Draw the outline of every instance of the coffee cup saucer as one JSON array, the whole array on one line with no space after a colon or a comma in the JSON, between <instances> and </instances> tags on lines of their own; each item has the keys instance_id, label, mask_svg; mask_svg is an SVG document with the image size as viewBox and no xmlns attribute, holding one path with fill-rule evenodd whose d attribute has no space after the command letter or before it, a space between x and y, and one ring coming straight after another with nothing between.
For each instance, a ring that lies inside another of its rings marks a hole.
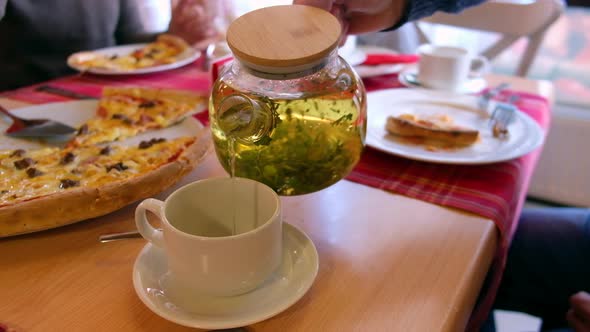
<instances>
[{"instance_id":1,"label":"coffee cup saucer","mask_svg":"<svg viewBox=\"0 0 590 332\"><path fill-rule=\"evenodd\" d=\"M295 303L306 293L313 283L318 272L319 262L317 251L312 241L302 231L287 223L283 223L283 255L281 265L265 283L253 291L238 296L222 297L194 294L177 289L170 285L167 269L167 258L163 250L149 243L140 251L133 268L133 282L135 290L141 301L156 314L168 320L184 326L205 329L226 329L247 326L274 316L285 310Z\"/></svg>"},{"instance_id":2,"label":"coffee cup saucer","mask_svg":"<svg viewBox=\"0 0 590 332\"><path fill-rule=\"evenodd\" d=\"M482 77L469 77L460 87L455 90L451 91L452 92L462 94L473 94L481 92L482 90L486 88L487 84L486 80ZM432 89L424 86L419 82L417 72L417 68L409 68L401 72L398 77L399 82L403 85L407 87L414 88L420 88L441 91L445 91L440 89Z\"/></svg>"}]
</instances>

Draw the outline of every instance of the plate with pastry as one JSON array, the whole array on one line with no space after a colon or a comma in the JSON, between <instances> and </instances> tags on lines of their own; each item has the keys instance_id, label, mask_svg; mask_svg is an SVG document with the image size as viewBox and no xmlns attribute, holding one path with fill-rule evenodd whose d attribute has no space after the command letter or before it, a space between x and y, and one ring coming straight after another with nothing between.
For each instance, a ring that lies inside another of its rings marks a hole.
<instances>
[{"instance_id":1,"label":"plate with pastry","mask_svg":"<svg viewBox=\"0 0 590 332\"><path fill-rule=\"evenodd\" d=\"M75 53L69 56L66 63L72 68L81 72L86 72L103 75L113 75L144 74L158 72L178 68L194 62L200 56L199 52L191 47L183 39L173 35L167 34L161 34L153 42L140 44L122 45L89 51L84 51Z\"/></svg>"},{"instance_id":2,"label":"plate with pastry","mask_svg":"<svg viewBox=\"0 0 590 332\"><path fill-rule=\"evenodd\" d=\"M390 89L368 93L368 119L366 145L385 152L415 160L449 164L485 164L510 160L524 155L540 147L545 139L543 129L532 119L524 113L517 111L508 125L506 134L498 135L490 124L490 113L477 107L477 97L426 90Z\"/></svg>"}]
</instances>

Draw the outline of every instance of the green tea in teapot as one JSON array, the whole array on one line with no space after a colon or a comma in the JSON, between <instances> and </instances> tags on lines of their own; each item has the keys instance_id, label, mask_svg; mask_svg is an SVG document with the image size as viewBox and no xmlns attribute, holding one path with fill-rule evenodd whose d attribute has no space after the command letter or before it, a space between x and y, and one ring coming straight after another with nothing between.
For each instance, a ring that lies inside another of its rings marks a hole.
<instances>
[{"instance_id":1,"label":"green tea in teapot","mask_svg":"<svg viewBox=\"0 0 590 332\"><path fill-rule=\"evenodd\" d=\"M262 8L248 13L232 22L227 33L227 42L235 57L213 84L209 106L210 119L216 153L221 164L233 176L253 179L265 183L281 195L296 195L309 193L328 187L347 175L357 163L363 150L366 128L366 94L361 80L348 63L338 56L337 46L341 35L340 23L329 12L309 6L288 5Z\"/></svg>"},{"instance_id":2,"label":"green tea in teapot","mask_svg":"<svg viewBox=\"0 0 590 332\"><path fill-rule=\"evenodd\" d=\"M297 195L317 191L333 184L349 173L360 157L363 147L364 127L360 125L358 107L353 99L330 99L326 96L293 100L287 99L274 99L250 94L252 100L263 100L264 107L274 115L275 127L256 138L256 143L251 137L240 137L234 140L230 132L222 130L223 126L218 119L212 118L211 124L216 152L223 167L234 176L255 179L268 185L282 195ZM220 84L216 89L228 88Z\"/></svg>"}]
</instances>

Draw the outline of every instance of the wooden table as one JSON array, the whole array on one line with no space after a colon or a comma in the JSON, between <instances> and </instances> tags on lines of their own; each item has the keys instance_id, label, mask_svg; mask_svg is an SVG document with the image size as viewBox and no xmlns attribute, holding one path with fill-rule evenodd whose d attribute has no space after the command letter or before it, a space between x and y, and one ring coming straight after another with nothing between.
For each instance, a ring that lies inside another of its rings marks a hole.
<instances>
[{"instance_id":1,"label":"wooden table","mask_svg":"<svg viewBox=\"0 0 590 332\"><path fill-rule=\"evenodd\" d=\"M328 189L309 195L283 198L286 221L301 228L313 239L320 255L320 271L312 288L300 301L284 312L268 320L248 327L248 331L462 331L466 324L496 248L496 228L491 220L347 181L341 181ZM135 294L131 279L133 261L146 242L142 238L100 244L97 239L100 234L134 229L133 205L106 216L49 231L0 240L0 323L20 331L186 331L190 329L168 322L150 311ZM511 82L513 89L540 94L553 100L551 83L498 76L490 76L491 84L503 81ZM225 174L214 154L210 154L203 163L182 182ZM9 106L7 100L0 100L0 104Z\"/></svg>"}]
</instances>

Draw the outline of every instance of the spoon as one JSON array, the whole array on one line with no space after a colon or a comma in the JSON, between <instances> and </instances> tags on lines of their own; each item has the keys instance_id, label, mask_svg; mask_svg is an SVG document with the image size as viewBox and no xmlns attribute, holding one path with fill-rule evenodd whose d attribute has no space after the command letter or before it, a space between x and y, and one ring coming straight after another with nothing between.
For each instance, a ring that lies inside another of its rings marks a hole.
<instances>
[{"instance_id":1,"label":"spoon","mask_svg":"<svg viewBox=\"0 0 590 332\"><path fill-rule=\"evenodd\" d=\"M142 237L139 231L135 230L135 231L124 232L105 234L99 236L99 242L104 243L119 240L135 238L140 238Z\"/></svg>"}]
</instances>

